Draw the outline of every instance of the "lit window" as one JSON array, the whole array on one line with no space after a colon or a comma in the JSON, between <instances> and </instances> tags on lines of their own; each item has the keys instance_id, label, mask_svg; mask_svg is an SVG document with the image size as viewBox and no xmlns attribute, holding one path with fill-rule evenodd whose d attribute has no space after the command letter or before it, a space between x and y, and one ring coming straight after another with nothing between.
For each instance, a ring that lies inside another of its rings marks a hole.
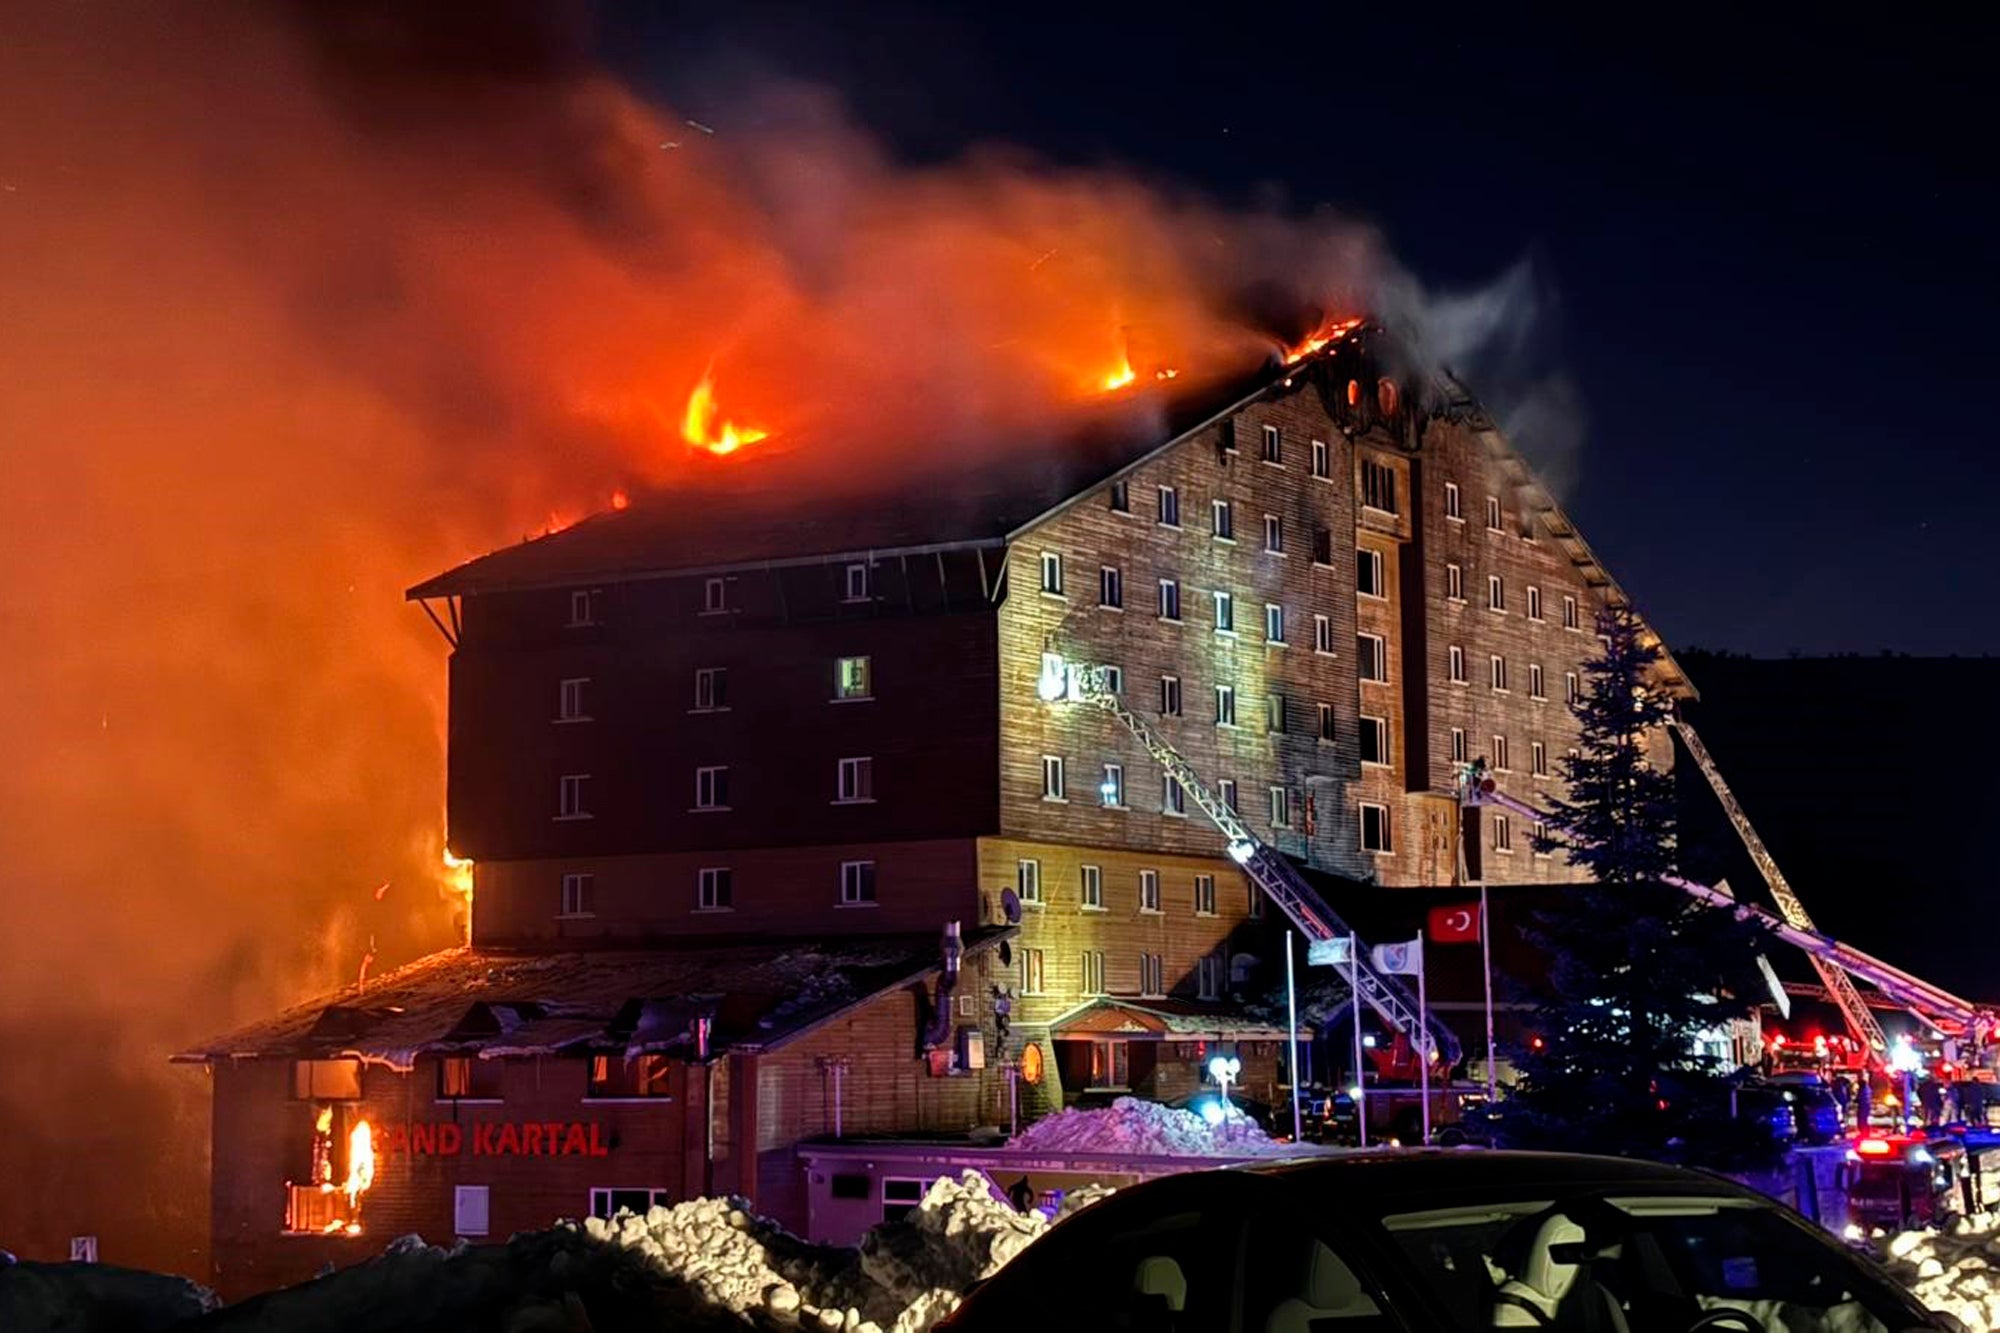
<instances>
[{"instance_id":1,"label":"lit window","mask_svg":"<svg viewBox=\"0 0 2000 1333\"><path fill-rule=\"evenodd\" d=\"M1109 510L1119 513L1130 513L1129 486L1126 480L1121 479L1111 483L1108 489Z\"/></svg>"},{"instance_id":2,"label":"lit window","mask_svg":"<svg viewBox=\"0 0 2000 1333\"><path fill-rule=\"evenodd\" d=\"M591 720L586 710L585 694L591 678L570 678L560 680L557 722L578 722Z\"/></svg>"},{"instance_id":3,"label":"lit window","mask_svg":"<svg viewBox=\"0 0 2000 1333\"><path fill-rule=\"evenodd\" d=\"M1139 905L1142 912L1157 912L1161 911L1159 871L1153 869L1143 869L1138 872L1139 890Z\"/></svg>"},{"instance_id":4,"label":"lit window","mask_svg":"<svg viewBox=\"0 0 2000 1333\"><path fill-rule=\"evenodd\" d=\"M1388 726L1385 718L1362 716L1359 723L1360 759L1364 764L1386 765L1390 763Z\"/></svg>"},{"instance_id":5,"label":"lit window","mask_svg":"<svg viewBox=\"0 0 2000 1333\"><path fill-rule=\"evenodd\" d=\"M1162 813L1175 816L1185 815L1185 790L1177 779L1170 775L1163 775L1162 804Z\"/></svg>"},{"instance_id":6,"label":"lit window","mask_svg":"<svg viewBox=\"0 0 2000 1333\"><path fill-rule=\"evenodd\" d=\"M1314 614L1314 646L1316 652L1330 655L1334 652L1333 631L1331 618L1324 614Z\"/></svg>"},{"instance_id":7,"label":"lit window","mask_svg":"<svg viewBox=\"0 0 2000 1333\"><path fill-rule=\"evenodd\" d=\"M703 595L703 614L717 614L728 611L727 581L720 577L712 577L705 580Z\"/></svg>"},{"instance_id":8,"label":"lit window","mask_svg":"<svg viewBox=\"0 0 2000 1333\"><path fill-rule=\"evenodd\" d=\"M1361 464L1361 500L1365 507L1393 515L1397 512L1397 475L1394 468L1385 463L1364 459Z\"/></svg>"},{"instance_id":9,"label":"lit window","mask_svg":"<svg viewBox=\"0 0 2000 1333\"><path fill-rule=\"evenodd\" d=\"M1063 564L1061 554L1056 552L1042 552L1040 558L1041 580L1041 591L1045 594L1056 596L1063 596Z\"/></svg>"},{"instance_id":10,"label":"lit window","mask_svg":"<svg viewBox=\"0 0 2000 1333\"><path fill-rule=\"evenodd\" d=\"M1378 383L1377 399L1381 412L1386 415L1392 415L1396 412L1399 400L1399 393L1397 385L1391 379L1383 378Z\"/></svg>"},{"instance_id":11,"label":"lit window","mask_svg":"<svg viewBox=\"0 0 2000 1333\"><path fill-rule=\"evenodd\" d=\"M1509 816L1502 814L1495 814L1493 821L1493 846L1496 851L1509 853L1513 850L1511 838L1511 822Z\"/></svg>"},{"instance_id":12,"label":"lit window","mask_svg":"<svg viewBox=\"0 0 2000 1333\"><path fill-rule=\"evenodd\" d=\"M1066 801L1065 764L1061 756L1045 755L1042 758L1042 799L1048 801Z\"/></svg>"},{"instance_id":13,"label":"lit window","mask_svg":"<svg viewBox=\"0 0 2000 1333\"><path fill-rule=\"evenodd\" d=\"M1173 486L1161 485L1158 489L1158 523L1164 526L1179 527L1181 522L1179 501L1177 489Z\"/></svg>"},{"instance_id":14,"label":"lit window","mask_svg":"<svg viewBox=\"0 0 2000 1333\"><path fill-rule=\"evenodd\" d=\"M1100 910L1104 907L1101 867L1096 865L1081 865L1080 870L1080 903L1082 908L1088 910Z\"/></svg>"},{"instance_id":15,"label":"lit window","mask_svg":"<svg viewBox=\"0 0 2000 1333\"><path fill-rule=\"evenodd\" d=\"M1491 739L1490 762L1496 772L1510 772L1511 768L1507 737L1503 735L1494 735Z\"/></svg>"},{"instance_id":16,"label":"lit window","mask_svg":"<svg viewBox=\"0 0 2000 1333\"><path fill-rule=\"evenodd\" d=\"M1160 713L1164 716L1180 716L1182 712L1181 680L1174 676L1161 676L1160 681Z\"/></svg>"},{"instance_id":17,"label":"lit window","mask_svg":"<svg viewBox=\"0 0 2000 1333\"><path fill-rule=\"evenodd\" d=\"M1122 573L1117 567L1101 567L1100 576L1100 605L1108 608L1123 609Z\"/></svg>"},{"instance_id":18,"label":"lit window","mask_svg":"<svg viewBox=\"0 0 2000 1333\"><path fill-rule=\"evenodd\" d=\"M1532 663L1529 667L1529 687L1528 691L1531 698L1538 699L1545 698L1544 689L1544 676L1542 664Z\"/></svg>"},{"instance_id":19,"label":"lit window","mask_svg":"<svg viewBox=\"0 0 2000 1333\"><path fill-rule=\"evenodd\" d=\"M1230 592L1217 591L1213 593L1214 604L1215 630L1219 633L1234 633L1233 596Z\"/></svg>"},{"instance_id":20,"label":"lit window","mask_svg":"<svg viewBox=\"0 0 2000 1333\"><path fill-rule=\"evenodd\" d=\"M1357 636L1357 644L1360 679L1365 682L1386 682L1388 678L1386 655L1386 640L1381 636L1363 633Z\"/></svg>"},{"instance_id":21,"label":"lit window","mask_svg":"<svg viewBox=\"0 0 2000 1333\"><path fill-rule=\"evenodd\" d=\"M667 1098L671 1096L671 1063L666 1055L646 1054L630 1057L623 1054L599 1053L590 1057L587 1075L586 1099Z\"/></svg>"},{"instance_id":22,"label":"lit window","mask_svg":"<svg viewBox=\"0 0 2000 1333\"><path fill-rule=\"evenodd\" d=\"M1193 888L1193 909L1196 915L1212 916L1216 914L1216 889L1214 875L1194 875Z\"/></svg>"},{"instance_id":23,"label":"lit window","mask_svg":"<svg viewBox=\"0 0 2000 1333\"><path fill-rule=\"evenodd\" d=\"M1468 749L1465 731L1461 728L1452 728L1450 732L1451 760L1455 763L1463 763L1467 762Z\"/></svg>"},{"instance_id":24,"label":"lit window","mask_svg":"<svg viewBox=\"0 0 2000 1333\"><path fill-rule=\"evenodd\" d=\"M1314 439L1311 443L1311 473L1313 477L1325 479L1330 477L1330 451L1325 441Z\"/></svg>"},{"instance_id":25,"label":"lit window","mask_svg":"<svg viewBox=\"0 0 2000 1333\"><path fill-rule=\"evenodd\" d=\"M1449 520L1463 521L1462 511L1461 494L1459 484L1447 481L1444 485L1444 515Z\"/></svg>"},{"instance_id":26,"label":"lit window","mask_svg":"<svg viewBox=\"0 0 2000 1333\"><path fill-rule=\"evenodd\" d=\"M591 774L569 774L559 777L558 814L554 817L559 820L582 820L592 818L586 807L586 790Z\"/></svg>"},{"instance_id":27,"label":"lit window","mask_svg":"<svg viewBox=\"0 0 2000 1333\"><path fill-rule=\"evenodd\" d=\"M1386 596L1383 561L1380 552L1359 548L1356 553L1356 585L1358 593L1365 596L1380 598Z\"/></svg>"},{"instance_id":28,"label":"lit window","mask_svg":"<svg viewBox=\"0 0 2000 1333\"><path fill-rule=\"evenodd\" d=\"M1291 824L1291 806L1289 790L1281 785L1268 788L1270 823L1273 828L1289 828Z\"/></svg>"},{"instance_id":29,"label":"lit window","mask_svg":"<svg viewBox=\"0 0 2000 1333\"><path fill-rule=\"evenodd\" d=\"M1490 659L1490 686L1495 691L1505 691L1509 688L1508 683L1508 673L1506 659L1498 655L1492 655Z\"/></svg>"},{"instance_id":30,"label":"lit window","mask_svg":"<svg viewBox=\"0 0 2000 1333\"><path fill-rule=\"evenodd\" d=\"M1502 530L1501 503L1498 497L1490 495L1486 497L1486 525L1489 530L1496 532Z\"/></svg>"},{"instance_id":31,"label":"lit window","mask_svg":"<svg viewBox=\"0 0 2000 1333\"><path fill-rule=\"evenodd\" d=\"M568 627L587 627L597 624L597 610L598 592L594 590L574 590L570 595Z\"/></svg>"},{"instance_id":32,"label":"lit window","mask_svg":"<svg viewBox=\"0 0 2000 1333\"><path fill-rule=\"evenodd\" d=\"M1227 500L1217 499L1212 502L1212 520L1214 537L1219 540L1233 540L1233 503Z\"/></svg>"},{"instance_id":33,"label":"lit window","mask_svg":"<svg viewBox=\"0 0 2000 1333\"><path fill-rule=\"evenodd\" d=\"M1451 601L1465 601L1463 570L1458 563L1447 563L1446 568L1446 597Z\"/></svg>"},{"instance_id":34,"label":"lit window","mask_svg":"<svg viewBox=\"0 0 2000 1333\"><path fill-rule=\"evenodd\" d=\"M857 562L845 565L845 583L844 600L851 603L869 601L871 594L869 565Z\"/></svg>"},{"instance_id":35,"label":"lit window","mask_svg":"<svg viewBox=\"0 0 2000 1333\"><path fill-rule=\"evenodd\" d=\"M872 767L872 757L840 758L837 769L837 801L843 803L873 802Z\"/></svg>"},{"instance_id":36,"label":"lit window","mask_svg":"<svg viewBox=\"0 0 2000 1333\"><path fill-rule=\"evenodd\" d=\"M876 866L874 861L842 861L840 869L840 902L845 905L876 903Z\"/></svg>"},{"instance_id":37,"label":"lit window","mask_svg":"<svg viewBox=\"0 0 2000 1333\"><path fill-rule=\"evenodd\" d=\"M437 1095L440 1100L473 1100L502 1101L504 1067L500 1061L460 1056L441 1058L438 1063Z\"/></svg>"},{"instance_id":38,"label":"lit window","mask_svg":"<svg viewBox=\"0 0 2000 1333\"><path fill-rule=\"evenodd\" d=\"M1376 804L1361 803L1360 808L1361 844L1363 851L1386 853L1392 851L1390 819L1387 807Z\"/></svg>"},{"instance_id":39,"label":"lit window","mask_svg":"<svg viewBox=\"0 0 2000 1333\"><path fill-rule=\"evenodd\" d=\"M1024 904L1040 905L1043 901L1041 882L1041 865L1038 859L1025 858L1017 861L1017 895Z\"/></svg>"},{"instance_id":40,"label":"lit window","mask_svg":"<svg viewBox=\"0 0 2000 1333\"><path fill-rule=\"evenodd\" d=\"M592 914L594 902L594 875L587 873L565 873L562 877L559 904L559 915L566 917L584 917Z\"/></svg>"},{"instance_id":41,"label":"lit window","mask_svg":"<svg viewBox=\"0 0 2000 1333\"><path fill-rule=\"evenodd\" d=\"M1336 727L1334 706L1330 703L1317 703L1318 736L1321 741L1331 742L1336 740Z\"/></svg>"},{"instance_id":42,"label":"lit window","mask_svg":"<svg viewBox=\"0 0 2000 1333\"><path fill-rule=\"evenodd\" d=\"M697 901L698 910L707 911L720 911L732 909L733 904L733 874L731 868L711 867L698 870Z\"/></svg>"},{"instance_id":43,"label":"lit window","mask_svg":"<svg viewBox=\"0 0 2000 1333\"><path fill-rule=\"evenodd\" d=\"M1280 605L1267 603L1265 609L1265 637L1267 642L1273 644L1285 644L1286 638L1284 608Z\"/></svg>"},{"instance_id":44,"label":"lit window","mask_svg":"<svg viewBox=\"0 0 2000 1333\"><path fill-rule=\"evenodd\" d=\"M1505 612L1505 599L1504 582L1500 575L1488 575L1488 607L1495 612Z\"/></svg>"},{"instance_id":45,"label":"lit window","mask_svg":"<svg viewBox=\"0 0 2000 1333\"><path fill-rule=\"evenodd\" d=\"M706 766L695 769L695 810L718 810L728 808L728 768L724 766Z\"/></svg>"},{"instance_id":46,"label":"lit window","mask_svg":"<svg viewBox=\"0 0 2000 1333\"><path fill-rule=\"evenodd\" d=\"M1159 581L1158 614L1160 619L1178 623L1181 619L1181 605L1180 586L1177 580L1162 579Z\"/></svg>"},{"instance_id":47,"label":"lit window","mask_svg":"<svg viewBox=\"0 0 2000 1333\"><path fill-rule=\"evenodd\" d=\"M698 711L713 711L728 708L727 668L699 668L695 670L694 691L694 708Z\"/></svg>"},{"instance_id":48,"label":"lit window","mask_svg":"<svg viewBox=\"0 0 2000 1333\"><path fill-rule=\"evenodd\" d=\"M1044 950L1037 948L1022 948L1018 950L1020 957L1020 988L1023 995L1038 995L1044 993L1045 983Z\"/></svg>"},{"instance_id":49,"label":"lit window","mask_svg":"<svg viewBox=\"0 0 2000 1333\"><path fill-rule=\"evenodd\" d=\"M1578 630L1579 624L1578 603L1574 597L1566 595L1562 599L1562 627L1567 630Z\"/></svg>"},{"instance_id":50,"label":"lit window","mask_svg":"<svg viewBox=\"0 0 2000 1333\"><path fill-rule=\"evenodd\" d=\"M1543 618L1541 589L1534 585L1528 585L1526 589L1526 613L1529 619L1540 622Z\"/></svg>"},{"instance_id":51,"label":"lit window","mask_svg":"<svg viewBox=\"0 0 2000 1333\"><path fill-rule=\"evenodd\" d=\"M836 664L835 699L841 701L864 700L872 698L872 669L871 658L867 656L837 657Z\"/></svg>"},{"instance_id":52,"label":"lit window","mask_svg":"<svg viewBox=\"0 0 2000 1333\"><path fill-rule=\"evenodd\" d=\"M1108 808L1122 808L1124 804L1123 769L1120 763L1105 763L1103 767L1103 778L1100 785L1100 795L1102 804Z\"/></svg>"},{"instance_id":53,"label":"lit window","mask_svg":"<svg viewBox=\"0 0 2000 1333\"><path fill-rule=\"evenodd\" d=\"M1267 514L1264 518L1265 542L1265 550L1270 553L1282 553L1284 549L1283 526L1280 516Z\"/></svg>"},{"instance_id":54,"label":"lit window","mask_svg":"<svg viewBox=\"0 0 2000 1333\"><path fill-rule=\"evenodd\" d=\"M1537 777L1545 777L1549 775L1547 764L1547 756L1545 742L1535 741L1531 743L1531 773Z\"/></svg>"},{"instance_id":55,"label":"lit window","mask_svg":"<svg viewBox=\"0 0 2000 1333\"><path fill-rule=\"evenodd\" d=\"M1281 430L1277 425L1266 425L1262 426L1262 458L1264 462L1282 466L1282 443Z\"/></svg>"},{"instance_id":56,"label":"lit window","mask_svg":"<svg viewBox=\"0 0 2000 1333\"><path fill-rule=\"evenodd\" d=\"M1236 723L1235 690L1233 686L1220 685L1215 688L1216 725L1234 727Z\"/></svg>"}]
</instances>

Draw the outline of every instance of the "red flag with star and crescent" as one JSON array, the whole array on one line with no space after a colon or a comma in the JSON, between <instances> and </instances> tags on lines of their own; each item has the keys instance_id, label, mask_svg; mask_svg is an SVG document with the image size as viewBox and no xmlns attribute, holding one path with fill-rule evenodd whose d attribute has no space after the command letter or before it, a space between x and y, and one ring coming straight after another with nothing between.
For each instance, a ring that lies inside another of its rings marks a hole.
<instances>
[{"instance_id":1,"label":"red flag with star and crescent","mask_svg":"<svg viewBox=\"0 0 2000 1333\"><path fill-rule=\"evenodd\" d=\"M1438 943L1453 943L1476 942L1480 939L1480 912L1477 903L1434 907L1428 911L1427 934L1432 941Z\"/></svg>"}]
</instances>

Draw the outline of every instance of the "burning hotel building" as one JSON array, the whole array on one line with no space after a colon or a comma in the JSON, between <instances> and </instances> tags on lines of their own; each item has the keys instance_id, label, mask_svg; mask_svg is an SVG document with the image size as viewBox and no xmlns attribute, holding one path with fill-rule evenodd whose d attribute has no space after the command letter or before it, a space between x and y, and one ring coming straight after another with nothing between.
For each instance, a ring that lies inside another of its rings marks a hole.
<instances>
[{"instance_id":1,"label":"burning hotel building","mask_svg":"<svg viewBox=\"0 0 2000 1333\"><path fill-rule=\"evenodd\" d=\"M1454 764L1483 756L1520 794L1553 793L1598 609L1623 595L1477 403L1449 376L1411 373L1387 335L1365 326L1219 394L1181 394L1145 439L1108 435L817 509L795 495L655 496L443 573L413 589L450 638L449 829L452 849L476 863L469 942L183 1053L214 1073L213 1257L224 1290L258 1289L364 1253L385 1235L496 1236L593 1211L728 1192L803 1230L810 1182L800 1146L830 1136L947 1135L1000 1124L1106 1088L1167 1100L1198 1088L1208 1052L1237 1052L1249 1091L1275 1094L1286 1031L1257 1005L1283 926L1186 794L1111 715L1038 698L1045 653L1115 667L1119 690L1265 842L1320 876L1335 907L1415 886L1567 883L1577 873L1492 809L1460 809ZM867 1180L861 1212L897 1208L915 1182Z\"/></svg>"}]
</instances>

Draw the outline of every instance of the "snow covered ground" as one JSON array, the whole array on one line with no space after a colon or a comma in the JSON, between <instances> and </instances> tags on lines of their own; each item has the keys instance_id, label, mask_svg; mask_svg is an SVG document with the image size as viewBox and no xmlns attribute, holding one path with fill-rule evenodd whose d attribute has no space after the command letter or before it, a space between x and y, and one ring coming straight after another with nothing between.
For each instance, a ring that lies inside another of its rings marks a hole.
<instances>
[{"instance_id":1,"label":"snow covered ground","mask_svg":"<svg viewBox=\"0 0 2000 1333\"><path fill-rule=\"evenodd\" d=\"M1297 1153L1297 1145L1276 1143L1249 1117L1234 1109L1214 1124L1195 1113L1125 1096L1108 1107L1088 1110L1071 1109L1054 1113L1030 1125L1010 1142L1011 1147L1034 1150L1212 1157Z\"/></svg>"},{"instance_id":2,"label":"snow covered ground","mask_svg":"<svg viewBox=\"0 0 2000 1333\"><path fill-rule=\"evenodd\" d=\"M1887 1268L1927 1307L1954 1315L1970 1330L2000 1329L2000 1218L1990 1216L1957 1218L1942 1232L1903 1232L1887 1239L1883 1251Z\"/></svg>"}]
</instances>

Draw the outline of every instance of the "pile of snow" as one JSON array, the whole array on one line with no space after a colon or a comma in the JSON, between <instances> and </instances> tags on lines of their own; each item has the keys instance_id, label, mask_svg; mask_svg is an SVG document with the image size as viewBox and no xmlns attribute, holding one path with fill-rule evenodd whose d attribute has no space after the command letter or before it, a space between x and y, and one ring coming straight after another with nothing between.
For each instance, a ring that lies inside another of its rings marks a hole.
<instances>
[{"instance_id":1,"label":"pile of snow","mask_svg":"<svg viewBox=\"0 0 2000 1333\"><path fill-rule=\"evenodd\" d=\"M1135 1098L1122 1096L1109 1107L1089 1110L1073 1109L1057 1112L1033 1124L1010 1142L1011 1147L1040 1151L1084 1153L1122 1153L1180 1156L1239 1156L1291 1152L1297 1149L1272 1141L1256 1123L1240 1111L1230 1107L1215 1124L1195 1113Z\"/></svg>"},{"instance_id":2,"label":"pile of snow","mask_svg":"<svg viewBox=\"0 0 2000 1333\"><path fill-rule=\"evenodd\" d=\"M186 1279L105 1265L0 1261L0 1331L61 1329L71 1333L151 1333L174 1326L216 1307L214 1294Z\"/></svg>"},{"instance_id":3,"label":"pile of snow","mask_svg":"<svg viewBox=\"0 0 2000 1333\"><path fill-rule=\"evenodd\" d=\"M1890 1236L1884 1248L1884 1262L1889 1271L1927 1307L1956 1316L1968 1329L2000 1329L2000 1230L2000 1217L1990 1216L1956 1218L1945 1232L1909 1231Z\"/></svg>"}]
</instances>

